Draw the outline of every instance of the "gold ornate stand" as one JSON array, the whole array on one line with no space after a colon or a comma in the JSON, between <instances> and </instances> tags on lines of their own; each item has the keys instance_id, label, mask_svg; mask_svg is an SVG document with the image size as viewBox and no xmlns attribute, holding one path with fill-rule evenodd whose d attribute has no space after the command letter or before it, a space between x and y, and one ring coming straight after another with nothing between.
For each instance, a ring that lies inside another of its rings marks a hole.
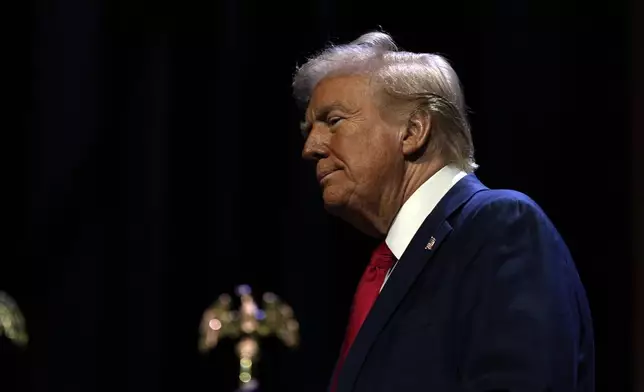
<instances>
[{"instance_id":1,"label":"gold ornate stand","mask_svg":"<svg viewBox=\"0 0 644 392\"><path fill-rule=\"evenodd\" d=\"M275 334L287 347L297 347L299 343L299 324L295 318L291 307L283 302L274 293L267 293L263 295L263 309L259 308L253 298L251 288L247 285L237 286L236 293L240 300L240 306L238 310L231 310L232 302L231 296L227 294L222 294L215 303L205 310L200 327L200 333L199 350L203 353L215 348L220 338L240 339L236 346L236 352L239 359L239 379L241 391L254 389L258 387L259 383L253 376L253 367L260 358L260 338Z\"/></svg>"}]
</instances>

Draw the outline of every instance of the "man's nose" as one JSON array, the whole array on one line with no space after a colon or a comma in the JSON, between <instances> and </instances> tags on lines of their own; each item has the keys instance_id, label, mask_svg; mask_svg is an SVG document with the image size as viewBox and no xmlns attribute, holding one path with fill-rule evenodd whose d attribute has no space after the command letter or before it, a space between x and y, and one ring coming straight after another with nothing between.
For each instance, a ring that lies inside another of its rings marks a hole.
<instances>
[{"instance_id":1,"label":"man's nose","mask_svg":"<svg viewBox=\"0 0 644 392\"><path fill-rule=\"evenodd\" d=\"M326 141L321 132L313 129L307 138L302 151L302 159L308 160L317 161L328 156L328 150Z\"/></svg>"}]
</instances>

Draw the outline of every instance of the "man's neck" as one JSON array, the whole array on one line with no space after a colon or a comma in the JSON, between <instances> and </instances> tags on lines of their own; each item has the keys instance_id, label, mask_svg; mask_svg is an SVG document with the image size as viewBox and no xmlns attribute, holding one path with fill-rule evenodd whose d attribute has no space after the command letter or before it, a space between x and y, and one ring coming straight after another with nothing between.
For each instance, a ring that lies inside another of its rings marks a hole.
<instances>
[{"instance_id":1,"label":"man's neck","mask_svg":"<svg viewBox=\"0 0 644 392\"><path fill-rule=\"evenodd\" d=\"M404 177L402 189L402 202L400 202L396 212L401 208L404 204L418 189L423 184L443 167L445 166L442 160L435 160L437 161L430 162L426 164L410 166L407 171L407 175Z\"/></svg>"},{"instance_id":2,"label":"man's neck","mask_svg":"<svg viewBox=\"0 0 644 392\"><path fill-rule=\"evenodd\" d=\"M389 230L395 217L404 204L418 188L441 169L445 164L441 161L436 161L420 164L414 164L406 168L406 172L398 186L394 190L391 195L384 195L379 213L370 220L373 227L373 236L384 237Z\"/></svg>"}]
</instances>

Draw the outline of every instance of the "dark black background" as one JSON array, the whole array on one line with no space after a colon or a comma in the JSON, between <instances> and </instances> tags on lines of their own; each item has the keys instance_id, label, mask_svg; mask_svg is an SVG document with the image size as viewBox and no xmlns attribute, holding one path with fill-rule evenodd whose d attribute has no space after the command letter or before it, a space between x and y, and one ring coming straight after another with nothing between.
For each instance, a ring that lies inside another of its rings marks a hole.
<instances>
[{"instance_id":1,"label":"dark black background","mask_svg":"<svg viewBox=\"0 0 644 392\"><path fill-rule=\"evenodd\" d=\"M625 3L518 0L427 2L310 1L291 4L242 0L203 1L32 1L21 14L5 13L6 19L20 18L20 26L5 37L6 89L4 146L5 242L0 263L0 289L13 294L26 315L31 341L27 351L0 340L0 389L4 391L231 391L237 384L232 342L225 342L207 357L197 353L198 327L202 311L222 292L231 292L238 283L250 283L258 294L273 290L293 306L302 328L302 347L292 353L275 340L267 340L260 373L265 391L324 391L337 353L354 287L374 242L324 213L311 165L300 160L299 114L289 94L294 67L329 41L344 42L381 26L406 50L443 53L462 77L471 116L480 177L489 187L515 189L529 194L544 208L569 244L588 292L596 327L597 391L628 391L633 373L631 313L633 302L632 206L633 118L630 5Z\"/></svg>"}]
</instances>

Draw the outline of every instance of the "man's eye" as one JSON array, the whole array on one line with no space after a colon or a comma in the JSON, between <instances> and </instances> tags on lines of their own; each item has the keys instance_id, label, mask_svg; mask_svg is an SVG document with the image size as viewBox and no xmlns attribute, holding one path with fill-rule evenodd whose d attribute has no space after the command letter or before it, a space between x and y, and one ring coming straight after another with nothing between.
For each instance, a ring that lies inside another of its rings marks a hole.
<instances>
[{"instance_id":1,"label":"man's eye","mask_svg":"<svg viewBox=\"0 0 644 392\"><path fill-rule=\"evenodd\" d=\"M341 117L332 117L328 119L327 122L330 126L333 126L339 123L342 119Z\"/></svg>"}]
</instances>

